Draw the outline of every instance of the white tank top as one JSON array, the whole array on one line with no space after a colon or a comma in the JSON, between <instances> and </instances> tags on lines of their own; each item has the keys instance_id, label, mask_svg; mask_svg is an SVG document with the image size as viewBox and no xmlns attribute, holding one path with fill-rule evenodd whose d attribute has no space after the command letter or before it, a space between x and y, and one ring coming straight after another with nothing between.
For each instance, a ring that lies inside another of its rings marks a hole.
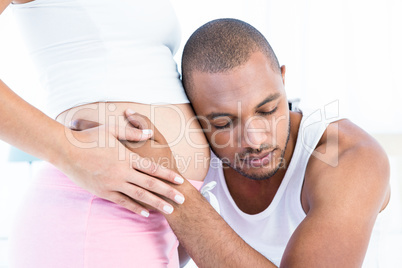
<instances>
[{"instance_id":1,"label":"white tank top","mask_svg":"<svg viewBox=\"0 0 402 268\"><path fill-rule=\"evenodd\" d=\"M301 204L301 193L306 167L309 159L329 123L339 120L340 118L333 115L328 111L319 109L311 113L305 113L301 122L293 155L288 167L287 171L275 196L271 203L265 210L260 213L252 215L245 213L239 209L231 196L227 186L222 168L222 162L211 151L211 157L210 168L200 192L204 195L236 233L251 246L275 264L279 266L283 253L290 238L294 231L306 216ZM377 267L376 257L378 250L378 238L372 236L368 252L366 256L370 253L370 260L366 257L365 263L365 267ZM377 232L376 227L373 234Z\"/></svg>"},{"instance_id":2,"label":"white tank top","mask_svg":"<svg viewBox=\"0 0 402 268\"><path fill-rule=\"evenodd\" d=\"M26 40L27 45L39 72L42 85L48 92L48 108L46 112L53 118L63 111L82 104L103 101L126 101L150 104L185 103L189 102L184 92L173 56L179 47L180 39L179 25L172 6L168 0L155 0L151 1L135 0L37 0L28 3L12 5L18 23Z\"/></svg>"}]
</instances>

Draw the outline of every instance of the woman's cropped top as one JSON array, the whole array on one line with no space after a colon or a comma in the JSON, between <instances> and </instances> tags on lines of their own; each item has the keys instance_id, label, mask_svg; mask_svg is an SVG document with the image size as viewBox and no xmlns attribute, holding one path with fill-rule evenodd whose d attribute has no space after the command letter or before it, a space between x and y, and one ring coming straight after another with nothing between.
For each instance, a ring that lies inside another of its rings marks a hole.
<instances>
[{"instance_id":1,"label":"woman's cropped top","mask_svg":"<svg viewBox=\"0 0 402 268\"><path fill-rule=\"evenodd\" d=\"M84 104L103 101L120 101L150 104L176 104L189 102L184 92L173 56L179 47L180 39L180 28L172 6L168 0L154 0L150 1L138 0L36 0L30 3L13 5L14 12L26 41L28 49L39 71L41 83L48 93L48 103L47 112L53 118L67 109Z\"/></svg>"}]
</instances>

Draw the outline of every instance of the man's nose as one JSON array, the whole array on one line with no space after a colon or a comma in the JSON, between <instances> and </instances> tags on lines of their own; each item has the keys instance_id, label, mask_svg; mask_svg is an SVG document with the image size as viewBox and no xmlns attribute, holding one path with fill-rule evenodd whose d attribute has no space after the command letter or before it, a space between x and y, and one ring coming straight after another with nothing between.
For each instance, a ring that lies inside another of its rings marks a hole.
<instances>
[{"instance_id":1,"label":"man's nose","mask_svg":"<svg viewBox=\"0 0 402 268\"><path fill-rule=\"evenodd\" d=\"M266 143L267 138L270 130L270 126L269 121L264 118L260 117L253 117L246 121L244 129L244 132L242 142L242 147L247 147L255 149L259 149L261 145L262 144Z\"/></svg>"}]
</instances>

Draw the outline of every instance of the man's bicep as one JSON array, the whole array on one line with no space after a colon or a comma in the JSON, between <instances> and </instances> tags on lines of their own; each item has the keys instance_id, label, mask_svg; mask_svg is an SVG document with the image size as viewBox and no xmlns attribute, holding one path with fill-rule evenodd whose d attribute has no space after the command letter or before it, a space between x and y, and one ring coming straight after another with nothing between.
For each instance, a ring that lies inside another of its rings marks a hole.
<instances>
[{"instance_id":1,"label":"man's bicep","mask_svg":"<svg viewBox=\"0 0 402 268\"><path fill-rule=\"evenodd\" d=\"M312 211L297 228L289 241L284 253L280 267L360 267L364 259L374 222L364 222L359 220L358 217L354 218L346 215L329 215L323 211L312 212Z\"/></svg>"},{"instance_id":2,"label":"man's bicep","mask_svg":"<svg viewBox=\"0 0 402 268\"><path fill-rule=\"evenodd\" d=\"M339 159L339 166L330 168L318 160L313 160L306 178L304 189L308 196L309 210L306 217L293 234L284 253L281 266L314 267L358 267L362 265L376 217L383 206L389 187L387 175L384 171L381 163L374 163L378 161L385 161L383 157L375 160L372 158L375 148L366 148L356 147L343 153Z\"/></svg>"}]
</instances>

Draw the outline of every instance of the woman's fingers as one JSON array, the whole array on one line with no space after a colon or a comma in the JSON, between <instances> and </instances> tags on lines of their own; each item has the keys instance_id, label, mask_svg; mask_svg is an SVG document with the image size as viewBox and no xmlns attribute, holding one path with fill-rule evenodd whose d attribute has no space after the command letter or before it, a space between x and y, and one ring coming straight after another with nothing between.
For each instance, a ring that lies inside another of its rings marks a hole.
<instances>
[{"instance_id":1,"label":"woman's fingers","mask_svg":"<svg viewBox=\"0 0 402 268\"><path fill-rule=\"evenodd\" d=\"M116 190L123 194L123 196L118 196L120 199L113 201L136 213L141 213L140 208L137 203L135 203L135 207L132 203L136 202L147 205L160 211L165 214L169 214L173 212L173 206L159 196L163 196L173 201L178 204L182 204L185 199L182 194L171 186L160 180L174 176L180 178L175 181L175 183L183 182L183 178L170 171L165 169L146 159L140 157L137 159L143 159L147 166L140 169L139 160L133 165L135 173L126 179L126 183L120 185ZM148 172L159 178L153 177L141 172Z\"/></svg>"},{"instance_id":2,"label":"woman's fingers","mask_svg":"<svg viewBox=\"0 0 402 268\"><path fill-rule=\"evenodd\" d=\"M149 215L149 211L142 206L126 195L119 192L112 192L109 196L108 200L121 206L131 211L144 217L148 217Z\"/></svg>"},{"instance_id":3,"label":"woman's fingers","mask_svg":"<svg viewBox=\"0 0 402 268\"><path fill-rule=\"evenodd\" d=\"M182 183L184 180L174 172L161 167L121 146L117 146L120 142L115 138L134 139L139 139L139 135L142 135L142 130L131 128L131 136L125 136L129 131L125 132L113 126L107 126L103 125L96 128L92 128L84 131L72 131L78 136L75 138L83 143L95 143L95 146L88 150L81 146L72 146L67 158L71 161L64 164L63 171L78 185L96 195L102 198L109 200L122 206L129 210L144 216L146 216L148 212L144 207L150 206L164 213L171 213L174 207L163 199L166 198L180 204L184 202L184 196L170 185L167 181L178 184ZM97 146L95 142L101 142L108 141L107 146ZM149 150L149 156L155 155L155 151ZM145 148L152 149L151 147L141 146Z\"/></svg>"},{"instance_id":4,"label":"woman's fingers","mask_svg":"<svg viewBox=\"0 0 402 268\"><path fill-rule=\"evenodd\" d=\"M127 180L131 183L142 187L134 192L132 190L127 193L129 196L146 203L166 213L167 213L174 208L166 202L159 198L156 199L148 195L149 191L160 195L170 199L178 204L182 204L185 199L182 194L171 186L160 180L161 179L177 184L181 184L185 181L183 178L174 172L161 166L156 164L148 159L142 158L137 155L137 159L131 160L132 165L134 169L143 172L136 174ZM131 195L135 193L135 197Z\"/></svg>"},{"instance_id":5,"label":"woman's fingers","mask_svg":"<svg viewBox=\"0 0 402 268\"><path fill-rule=\"evenodd\" d=\"M108 131L112 133L117 139L122 140L132 141L134 142L147 140L153 137L153 131L149 128L143 127L149 124L144 124L139 125L139 124L131 126L125 126L113 125L103 126L99 128L99 131ZM101 126L101 124L97 122L83 119L77 119L69 122L69 129L76 131L82 131L93 128ZM145 120L141 120L145 122Z\"/></svg>"},{"instance_id":6,"label":"woman's fingers","mask_svg":"<svg viewBox=\"0 0 402 268\"><path fill-rule=\"evenodd\" d=\"M153 137L153 131L150 129L140 129L128 126L129 127L118 127L117 130L113 129L110 129L110 131L118 140L123 141L131 141L136 142L141 141L145 141Z\"/></svg>"},{"instance_id":7,"label":"woman's fingers","mask_svg":"<svg viewBox=\"0 0 402 268\"><path fill-rule=\"evenodd\" d=\"M128 108L125 112L125 114L126 118L131 125L136 128L142 129L143 130L148 129L153 132L153 139L159 143L162 144L167 144L167 143L164 137L152 123L149 118L145 116L135 112L129 109Z\"/></svg>"},{"instance_id":8,"label":"woman's fingers","mask_svg":"<svg viewBox=\"0 0 402 268\"><path fill-rule=\"evenodd\" d=\"M125 112L125 115L128 121L135 127L141 129L149 129L152 127L148 118L144 116L134 112L133 110L129 109L128 108Z\"/></svg>"},{"instance_id":9,"label":"woman's fingers","mask_svg":"<svg viewBox=\"0 0 402 268\"><path fill-rule=\"evenodd\" d=\"M169 169L157 164L149 159L140 157L138 154L134 153L130 153L130 161L131 163L133 168L149 175L153 177L158 177L156 178L162 179L171 183L178 184L182 184L184 181L183 177L178 174L175 172Z\"/></svg>"},{"instance_id":10,"label":"woman's fingers","mask_svg":"<svg viewBox=\"0 0 402 268\"><path fill-rule=\"evenodd\" d=\"M128 183L123 187L125 188L120 190L123 194L129 196L134 199L137 200L142 200L138 202L140 202L146 204L146 205L156 209L165 214L171 214L174 210L173 206L161 198L150 192L146 189L144 189L133 184Z\"/></svg>"},{"instance_id":11,"label":"woman's fingers","mask_svg":"<svg viewBox=\"0 0 402 268\"><path fill-rule=\"evenodd\" d=\"M167 183L181 184L185 181L181 176L167 168L158 165L149 159L141 157L138 153L133 153L126 149L126 157L128 157L130 169L130 173L123 177L126 178L119 182L102 194L98 195L118 204L127 209L143 216L149 215L148 210L144 208L150 206L168 215L173 212L173 206L163 199L165 198L169 199L178 204L184 203L184 196L177 190ZM73 130L79 130L81 134L86 134L84 130L89 129L92 133L95 127L98 127L98 138L109 135L113 138L120 140L124 144L130 141L138 142L142 141L146 141L151 138L153 133L150 129L153 126L147 118L138 114L134 114L130 119L133 124L127 126L111 125L99 125L99 123L83 119L72 121L70 125ZM160 157L168 158L172 162L170 150L162 150L157 148L153 148L149 143L138 143L141 147L133 149L142 152L141 156ZM118 148L108 148L113 151ZM113 152L109 157L113 157Z\"/></svg>"}]
</instances>

